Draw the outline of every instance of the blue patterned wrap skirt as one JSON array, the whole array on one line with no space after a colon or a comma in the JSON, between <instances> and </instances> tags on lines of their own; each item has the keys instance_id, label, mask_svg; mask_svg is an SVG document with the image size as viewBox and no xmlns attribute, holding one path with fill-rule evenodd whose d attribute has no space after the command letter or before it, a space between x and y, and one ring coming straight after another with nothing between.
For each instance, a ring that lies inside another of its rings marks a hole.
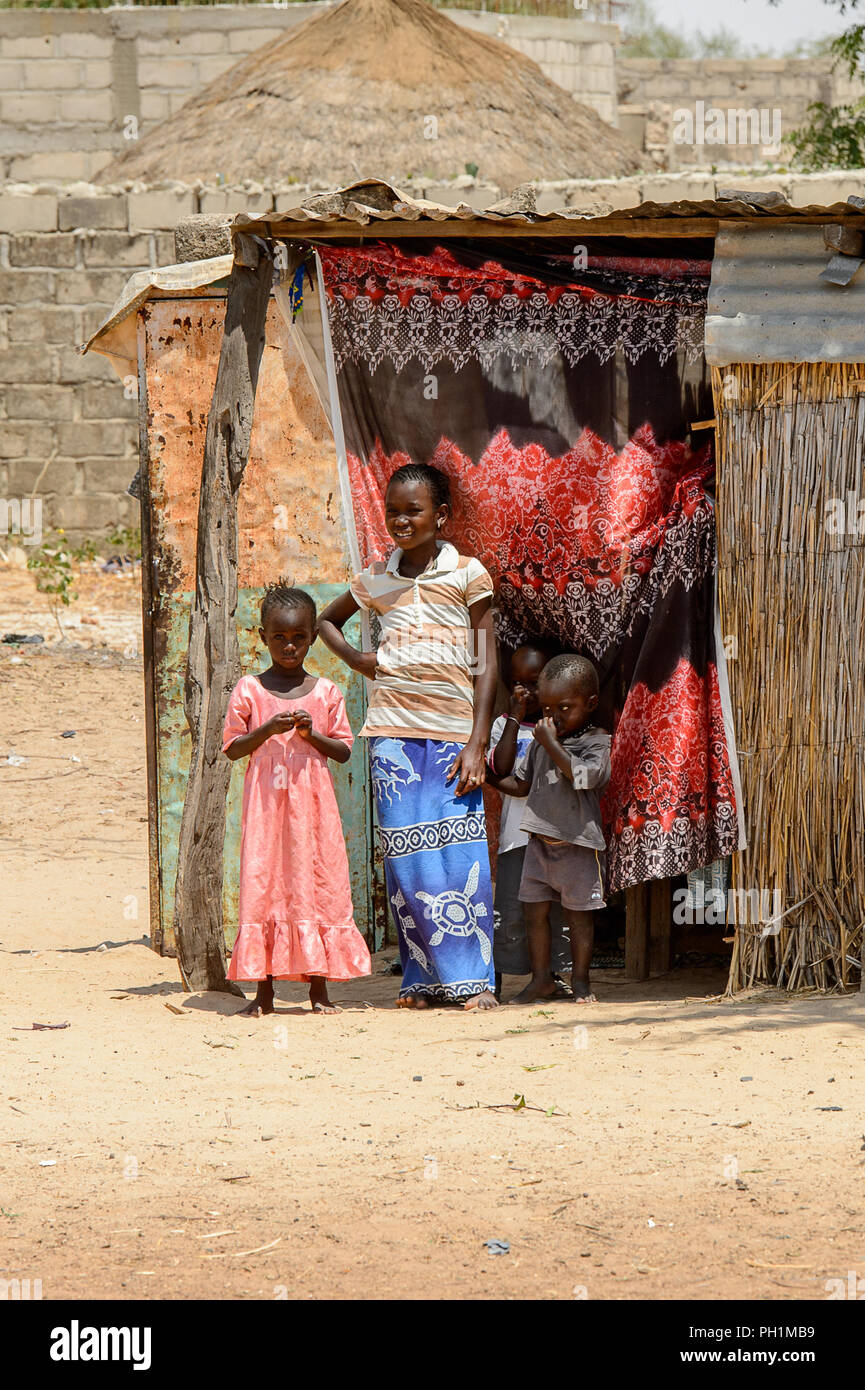
<instances>
[{"instance_id":1,"label":"blue patterned wrap skirt","mask_svg":"<svg viewBox=\"0 0 865 1390\"><path fill-rule=\"evenodd\" d=\"M462 747L461 743L379 736L370 739L371 772L385 867L387 894L397 926L403 974L400 996L421 995L442 1001L460 1001L494 988L493 950L493 899L483 797L480 787L456 798L457 777L448 783L445 775Z\"/></svg>"}]
</instances>

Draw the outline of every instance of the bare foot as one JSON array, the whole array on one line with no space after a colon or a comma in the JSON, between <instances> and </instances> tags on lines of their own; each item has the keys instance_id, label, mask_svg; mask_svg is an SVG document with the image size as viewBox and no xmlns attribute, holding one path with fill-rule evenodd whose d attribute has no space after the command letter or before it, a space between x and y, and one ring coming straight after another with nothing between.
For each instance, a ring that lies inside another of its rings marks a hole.
<instances>
[{"instance_id":1,"label":"bare foot","mask_svg":"<svg viewBox=\"0 0 865 1390\"><path fill-rule=\"evenodd\" d=\"M406 995L398 998L395 1005L399 1008L404 1008L424 1010L430 1007L430 1002L425 996L417 995Z\"/></svg>"},{"instance_id":2,"label":"bare foot","mask_svg":"<svg viewBox=\"0 0 865 1390\"><path fill-rule=\"evenodd\" d=\"M327 989L327 980L323 977L316 976L311 978L309 996L312 1007L312 1012L316 1014L335 1014L341 1010L329 1000Z\"/></svg>"},{"instance_id":3,"label":"bare foot","mask_svg":"<svg viewBox=\"0 0 865 1390\"><path fill-rule=\"evenodd\" d=\"M262 998L260 989L255 998L250 1000L245 1009L239 1009L236 1015L241 1019L259 1019L268 1013L274 1013L274 1000L273 989L270 993L270 998Z\"/></svg>"},{"instance_id":4,"label":"bare foot","mask_svg":"<svg viewBox=\"0 0 865 1390\"><path fill-rule=\"evenodd\" d=\"M523 1005L532 1003L538 1000L560 997L556 983L550 975L544 977L532 978L529 982L518 994L508 1001L508 1005Z\"/></svg>"},{"instance_id":5,"label":"bare foot","mask_svg":"<svg viewBox=\"0 0 865 1390\"><path fill-rule=\"evenodd\" d=\"M274 1012L274 995L272 979L259 981L255 998L244 1008L237 1012L237 1016L243 1016L257 1018Z\"/></svg>"},{"instance_id":6,"label":"bare foot","mask_svg":"<svg viewBox=\"0 0 865 1390\"><path fill-rule=\"evenodd\" d=\"M475 1009L486 1010L499 1007L499 1003L494 994L487 990L468 999L463 1007L467 1010Z\"/></svg>"},{"instance_id":7,"label":"bare foot","mask_svg":"<svg viewBox=\"0 0 865 1390\"><path fill-rule=\"evenodd\" d=\"M572 989L575 1002L582 1004L597 1003L597 998L590 986L588 979L582 980L578 980L572 977Z\"/></svg>"}]
</instances>

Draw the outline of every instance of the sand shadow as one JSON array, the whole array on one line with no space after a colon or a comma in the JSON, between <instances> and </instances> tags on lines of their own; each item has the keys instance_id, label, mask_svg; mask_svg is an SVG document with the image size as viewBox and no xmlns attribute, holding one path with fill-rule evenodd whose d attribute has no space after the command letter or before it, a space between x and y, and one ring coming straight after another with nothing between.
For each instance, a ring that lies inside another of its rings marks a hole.
<instances>
[{"instance_id":1,"label":"sand shadow","mask_svg":"<svg viewBox=\"0 0 865 1390\"><path fill-rule=\"evenodd\" d=\"M255 995L252 990L243 1000L240 996L215 991L197 995L187 996L183 1005L184 1009L191 1012L228 1017L240 1015L242 1011ZM301 1017L319 1017L314 1014L308 1002L281 999L277 996L274 1003L274 1012L255 1019L249 1018L250 1022L267 1026L269 1021L277 1022L290 1016Z\"/></svg>"},{"instance_id":2,"label":"sand shadow","mask_svg":"<svg viewBox=\"0 0 865 1390\"><path fill-rule=\"evenodd\" d=\"M187 994L181 982L156 981L148 985L116 986L107 990L111 994L125 994L142 997L165 995Z\"/></svg>"},{"instance_id":3,"label":"sand shadow","mask_svg":"<svg viewBox=\"0 0 865 1390\"><path fill-rule=\"evenodd\" d=\"M107 940L100 942L95 945L73 948L56 948L56 954L82 954L100 952L104 950L111 950L132 945L142 945L150 946L150 937L146 936L119 941ZM29 952L15 952L15 954L26 954Z\"/></svg>"}]
</instances>

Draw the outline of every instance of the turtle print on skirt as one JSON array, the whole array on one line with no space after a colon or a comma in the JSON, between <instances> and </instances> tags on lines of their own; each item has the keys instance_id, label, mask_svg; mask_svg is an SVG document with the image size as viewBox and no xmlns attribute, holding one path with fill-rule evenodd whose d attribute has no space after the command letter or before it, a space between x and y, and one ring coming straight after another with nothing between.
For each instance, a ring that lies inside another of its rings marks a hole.
<instances>
[{"instance_id":1,"label":"turtle print on skirt","mask_svg":"<svg viewBox=\"0 0 865 1390\"><path fill-rule=\"evenodd\" d=\"M493 919L490 862L481 789L455 797L456 778L449 784L445 775L463 745L435 740L377 737L370 740L372 778L385 867L387 894L398 930L403 976L400 996L422 995L442 1001L460 1001L494 988L492 949Z\"/></svg>"}]
</instances>

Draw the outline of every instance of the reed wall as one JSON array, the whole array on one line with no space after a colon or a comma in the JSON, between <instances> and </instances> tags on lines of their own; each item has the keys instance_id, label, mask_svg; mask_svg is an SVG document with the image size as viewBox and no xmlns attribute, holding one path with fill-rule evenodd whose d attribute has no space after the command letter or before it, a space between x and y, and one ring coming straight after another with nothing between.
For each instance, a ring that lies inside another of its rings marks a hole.
<instances>
[{"instance_id":1,"label":"reed wall","mask_svg":"<svg viewBox=\"0 0 865 1390\"><path fill-rule=\"evenodd\" d=\"M733 887L743 892L780 890L781 922L737 922L729 987L734 990L765 982L793 991L859 986L865 916L865 768L862 749L865 742L865 501L865 364L781 363L712 369L717 418L720 597L742 774L748 849L735 857Z\"/></svg>"}]
</instances>

